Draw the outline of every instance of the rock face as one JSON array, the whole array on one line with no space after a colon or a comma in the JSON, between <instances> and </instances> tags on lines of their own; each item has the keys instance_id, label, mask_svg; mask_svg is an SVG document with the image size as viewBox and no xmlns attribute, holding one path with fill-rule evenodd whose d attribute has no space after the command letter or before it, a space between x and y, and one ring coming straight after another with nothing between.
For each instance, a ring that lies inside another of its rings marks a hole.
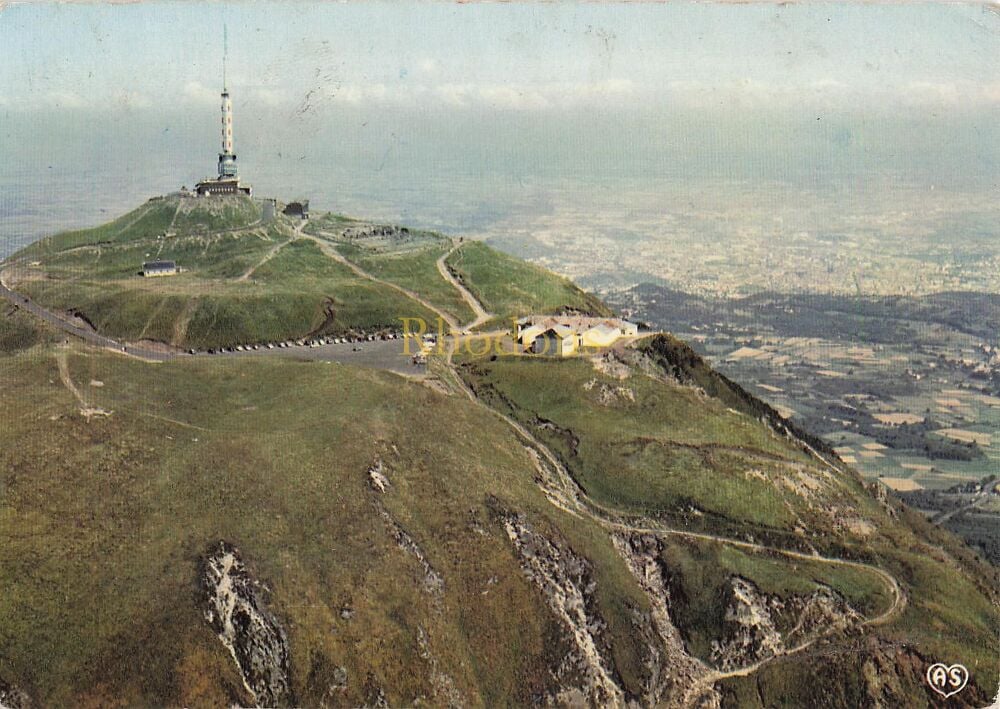
<instances>
[{"instance_id":1,"label":"rock face","mask_svg":"<svg viewBox=\"0 0 1000 709\"><path fill-rule=\"evenodd\" d=\"M714 664L725 671L748 665L756 661L779 654L784 648L783 639L775 624L774 617L785 608L781 599L772 598L760 593L754 584L743 578L735 577L730 580L729 603L725 612L722 639L713 642L712 659Z\"/></svg>"},{"instance_id":2,"label":"rock face","mask_svg":"<svg viewBox=\"0 0 1000 709\"><path fill-rule=\"evenodd\" d=\"M627 386L607 384L595 378L590 380L583 385L586 391L593 391L596 395L598 402L604 406L617 406L635 402L635 394L633 390Z\"/></svg>"},{"instance_id":3,"label":"rock face","mask_svg":"<svg viewBox=\"0 0 1000 709\"><path fill-rule=\"evenodd\" d=\"M807 643L818 634L843 629L859 621L861 617L838 593L823 585L807 596L794 596L784 599L762 593L750 580L734 576L730 580L729 601L725 612L722 637L713 643L712 662L721 669L730 670L747 666L763 659L782 654L801 643ZM777 618L781 615L797 618L793 627L783 632L779 630Z\"/></svg>"},{"instance_id":4,"label":"rock face","mask_svg":"<svg viewBox=\"0 0 1000 709\"><path fill-rule=\"evenodd\" d=\"M220 541L204 559L201 579L205 597L205 617L234 658L245 686L259 706L285 706L294 704L289 681L289 653L286 633L276 620L265 608L258 595L259 584L248 572L237 549L226 541Z\"/></svg>"},{"instance_id":5,"label":"rock face","mask_svg":"<svg viewBox=\"0 0 1000 709\"><path fill-rule=\"evenodd\" d=\"M684 692L699 679L709 673L709 668L687 652L680 634L670 618L670 596L667 579L668 574L661 557L661 541L652 535L618 533L612 536L613 543L649 600L651 609L651 621L654 630L662 642L663 654L654 645L650 645L650 679L642 704L649 706L665 705L670 706L683 704L683 701L673 701L684 696ZM717 692L706 686L702 706L714 706L718 701Z\"/></svg>"},{"instance_id":6,"label":"rock face","mask_svg":"<svg viewBox=\"0 0 1000 709\"><path fill-rule=\"evenodd\" d=\"M33 705L28 695L15 687L8 684L0 678L0 709L30 709Z\"/></svg>"},{"instance_id":7,"label":"rock face","mask_svg":"<svg viewBox=\"0 0 1000 709\"><path fill-rule=\"evenodd\" d=\"M556 672L557 676L579 675L582 679L582 687L565 687L553 701L559 705L575 704L574 697L594 706L624 706L626 697L614 674L613 664L607 657L608 651L603 640L604 621L593 611L596 586L589 563L576 555L564 545L551 540L534 530L522 516L506 512L501 514L502 524L519 557L524 573L542 592L549 607L565 628L576 650Z\"/></svg>"},{"instance_id":8,"label":"rock face","mask_svg":"<svg viewBox=\"0 0 1000 709\"><path fill-rule=\"evenodd\" d=\"M403 551L412 555L420 564L423 570L423 586L427 592L439 598L443 592L444 586L444 579L433 567L420 546L409 533L405 530L376 496L372 501L378 514L385 522L394 540ZM391 483L388 477L388 471L381 458L377 458L369 468L367 472L369 485L373 491L384 494L391 488Z\"/></svg>"}]
</instances>

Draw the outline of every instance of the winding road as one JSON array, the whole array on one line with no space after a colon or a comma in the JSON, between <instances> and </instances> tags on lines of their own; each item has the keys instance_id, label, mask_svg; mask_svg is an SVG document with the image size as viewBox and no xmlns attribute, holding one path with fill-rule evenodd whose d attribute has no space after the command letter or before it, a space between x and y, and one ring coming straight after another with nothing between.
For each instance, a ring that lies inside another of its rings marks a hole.
<instances>
[{"instance_id":1,"label":"winding road","mask_svg":"<svg viewBox=\"0 0 1000 709\"><path fill-rule=\"evenodd\" d=\"M310 234L303 233L302 238L308 239L318 244L322 252L329 257L347 267L358 276L393 289L400 293L417 302L440 317L449 327L452 332L459 332L461 327L457 320L451 315L440 309L415 292L393 283L376 277L365 270L339 253L330 241Z\"/></svg>"},{"instance_id":2,"label":"winding road","mask_svg":"<svg viewBox=\"0 0 1000 709\"><path fill-rule=\"evenodd\" d=\"M460 244L453 242L452 248L438 259L436 263L437 268L442 277L450 283L460 294L465 301L472 309L477 317L471 322L464 326L463 330L471 330L496 316L486 311L478 299L455 277L447 266L446 259L450 256L459 248Z\"/></svg>"},{"instance_id":3,"label":"winding road","mask_svg":"<svg viewBox=\"0 0 1000 709\"><path fill-rule=\"evenodd\" d=\"M504 421L525 444L543 457L556 475L555 480L540 480L539 485L551 503L569 514L586 517L608 531L681 537L719 543L750 551L777 554L789 558L859 569L873 574L884 584L892 599L890 605L877 615L866 619L861 625L874 626L883 625L897 617L906 606L907 598L896 578L881 568L867 563L813 554L705 533L674 528L646 518L641 524L622 521L629 513L607 507L589 497L553 452L518 421L482 401L461 377L450 362L454 347L449 353L449 365L456 381L468 398ZM692 706L719 681L732 677L749 675L774 660L804 651L821 638L821 634L794 647L746 666L727 671L716 670L699 661L705 672L688 689L678 706ZM830 464L817 454L822 462Z\"/></svg>"}]
</instances>

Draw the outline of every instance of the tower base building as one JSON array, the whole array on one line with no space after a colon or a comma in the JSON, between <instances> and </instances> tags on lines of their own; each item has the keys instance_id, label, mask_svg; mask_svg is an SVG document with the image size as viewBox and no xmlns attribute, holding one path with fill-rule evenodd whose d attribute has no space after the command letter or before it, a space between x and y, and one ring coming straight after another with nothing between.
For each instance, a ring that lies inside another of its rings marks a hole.
<instances>
[{"instance_id":1,"label":"tower base building","mask_svg":"<svg viewBox=\"0 0 1000 709\"><path fill-rule=\"evenodd\" d=\"M224 86L221 96L222 128L221 133L221 151L218 156L218 176L214 178L207 178L197 183L195 189L198 195L202 196L223 195L235 195L244 194L252 197L252 186L241 184L237 168L237 160L233 145L233 110L232 103L228 89Z\"/></svg>"},{"instance_id":2,"label":"tower base building","mask_svg":"<svg viewBox=\"0 0 1000 709\"><path fill-rule=\"evenodd\" d=\"M252 186L242 184L238 178L208 178L197 183L195 187L196 193L200 196L225 195L244 194L248 196L252 196Z\"/></svg>"}]
</instances>

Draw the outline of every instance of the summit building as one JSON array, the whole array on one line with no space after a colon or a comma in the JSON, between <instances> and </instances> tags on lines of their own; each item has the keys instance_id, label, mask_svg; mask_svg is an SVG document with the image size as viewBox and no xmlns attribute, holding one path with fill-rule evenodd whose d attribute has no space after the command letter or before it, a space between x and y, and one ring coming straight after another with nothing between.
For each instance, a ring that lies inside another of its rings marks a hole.
<instances>
[{"instance_id":1,"label":"summit building","mask_svg":"<svg viewBox=\"0 0 1000 709\"><path fill-rule=\"evenodd\" d=\"M241 184L237 166L237 157L234 151L233 132L233 110L232 101L226 84L224 71L223 90L221 94L221 151L218 156L218 175L214 178L206 178L196 184L196 191L199 195L208 196L212 195L241 194L252 196L252 186Z\"/></svg>"}]
</instances>

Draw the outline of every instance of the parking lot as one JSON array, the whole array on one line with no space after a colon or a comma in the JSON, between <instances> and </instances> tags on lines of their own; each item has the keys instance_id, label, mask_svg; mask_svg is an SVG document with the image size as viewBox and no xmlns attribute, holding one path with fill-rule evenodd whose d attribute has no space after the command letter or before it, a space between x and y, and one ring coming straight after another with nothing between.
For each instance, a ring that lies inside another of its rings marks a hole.
<instances>
[{"instance_id":1,"label":"parking lot","mask_svg":"<svg viewBox=\"0 0 1000 709\"><path fill-rule=\"evenodd\" d=\"M405 354L403 338L388 340L378 340L359 342L330 342L326 344L306 345L291 344L289 347L257 345L257 349L234 350L215 354L199 353L195 356L240 357L280 356L300 360L332 361L359 366L388 370L407 375L422 375L426 370L426 364L413 364L412 355ZM415 352L417 348L411 342L411 352Z\"/></svg>"}]
</instances>

